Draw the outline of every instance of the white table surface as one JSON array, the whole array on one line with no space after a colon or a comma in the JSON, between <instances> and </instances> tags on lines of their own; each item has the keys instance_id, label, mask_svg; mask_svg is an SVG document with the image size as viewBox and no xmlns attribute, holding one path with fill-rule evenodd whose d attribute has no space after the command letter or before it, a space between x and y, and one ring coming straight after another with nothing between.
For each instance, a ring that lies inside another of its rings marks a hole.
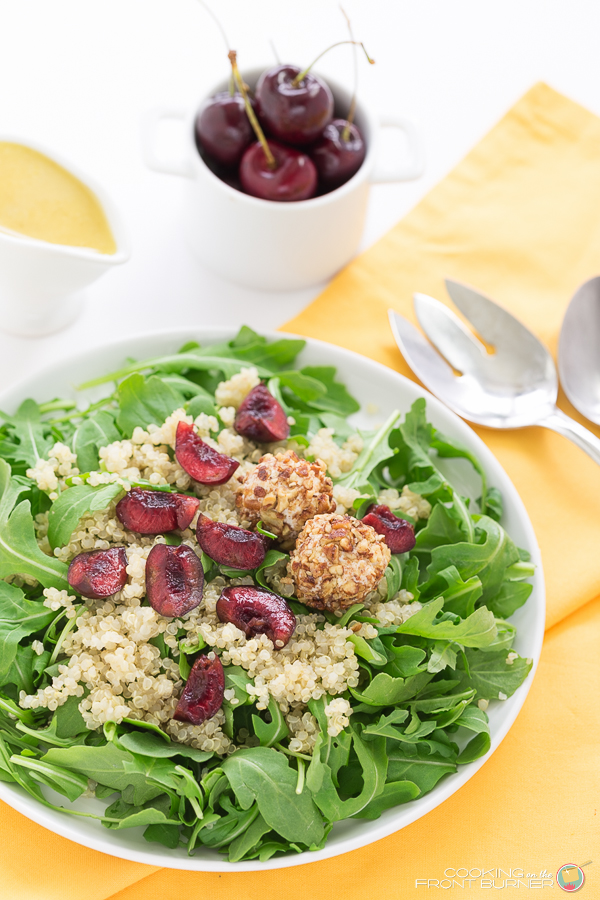
<instances>
[{"instance_id":1,"label":"white table surface","mask_svg":"<svg viewBox=\"0 0 600 900\"><path fill-rule=\"evenodd\" d=\"M180 219L180 186L176 177L154 174L145 168L140 153L139 123L143 111L159 103L193 108L212 83L229 72L225 49L211 20L195 0L0 0L0 131L39 141L67 157L102 183L119 206L130 231L134 254L127 264L110 272L88 290L85 311L70 328L46 338L26 339L0 333L0 389L74 350L95 346L111 338L169 326L249 324L259 329L277 327L303 308L319 291L319 287L292 294L260 294L231 284L207 272L191 257L184 243ZM372 244L442 178L528 88L541 79L600 115L599 55L600 4L582 0L344 0L357 37L363 39L377 65L360 64L360 99L382 112L394 112L411 118L419 128L427 152L427 170L418 182L373 187L362 248ZM271 37L282 59L305 65L324 47L347 36L336 0L252 0L213 0L242 66L272 65ZM351 85L352 50L341 46L318 64L321 71Z\"/></svg>"}]
</instances>

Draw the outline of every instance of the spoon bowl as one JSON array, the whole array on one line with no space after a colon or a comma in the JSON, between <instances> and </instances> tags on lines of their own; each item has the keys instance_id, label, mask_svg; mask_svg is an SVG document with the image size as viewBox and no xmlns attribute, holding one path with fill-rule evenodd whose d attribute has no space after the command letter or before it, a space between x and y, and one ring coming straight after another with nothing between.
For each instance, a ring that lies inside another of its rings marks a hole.
<instances>
[{"instance_id":1,"label":"spoon bowl","mask_svg":"<svg viewBox=\"0 0 600 900\"><path fill-rule=\"evenodd\" d=\"M600 275L584 283L575 293L567 309L562 326L559 341L558 364L561 383L566 395L573 406L587 418L596 424L600 424Z\"/></svg>"}]
</instances>

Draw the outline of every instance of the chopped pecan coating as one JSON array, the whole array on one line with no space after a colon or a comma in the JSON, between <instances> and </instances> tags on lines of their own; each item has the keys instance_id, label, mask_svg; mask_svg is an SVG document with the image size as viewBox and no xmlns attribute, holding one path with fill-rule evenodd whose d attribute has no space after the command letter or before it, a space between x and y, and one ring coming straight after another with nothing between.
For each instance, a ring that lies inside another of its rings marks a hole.
<instances>
[{"instance_id":1,"label":"chopped pecan coating","mask_svg":"<svg viewBox=\"0 0 600 900\"><path fill-rule=\"evenodd\" d=\"M347 608L362 600L377 587L390 560L391 553L385 542L384 536L379 534L370 526L361 521L346 515L329 514L316 516L307 522L290 557L287 570L296 587L296 596L304 603L315 608L333 610Z\"/></svg>"},{"instance_id":2,"label":"chopped pecan coating","mask_svg":"<svg viewBox=\"0 0 600 900\"><path fill-rule=\"evenodd\" d=\"M242 518L253 527L261 519L265 528L278 536L282 547L290 548L307 521L317 515L334 512L336 506L332 493L332 480L326 476L326 467L319 459L312 462L301 459L292 451L263 455L254 470L240 479L242 486L235 499Z\"/></svg>"}]
</instances>

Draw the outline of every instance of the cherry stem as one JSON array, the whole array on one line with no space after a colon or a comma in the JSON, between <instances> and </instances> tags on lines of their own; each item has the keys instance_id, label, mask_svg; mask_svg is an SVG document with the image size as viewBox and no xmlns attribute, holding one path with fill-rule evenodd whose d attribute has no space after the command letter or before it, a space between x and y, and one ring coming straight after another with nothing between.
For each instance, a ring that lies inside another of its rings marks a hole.
<instances>
[{"instance_id":1,"label":"cherry stem","mask_svg":"<svg viewBox=\"0 0 600 900\"><path fill-rule=\"evenodd\" d=\"M200 4L214 21L217 27L220 32L227 49L229 52L230 43L228 39L225 31L220 21L216 15L210 7L203 0L199 0Z\"/></svg>"},{"instance_id":2,"label":"cherry stem","mask_svg":"<svg viewBox=\"0 0 600 900\"><path fill-rule=\"evenodd\" d=\"M370 57L363 43L352 40L343 40L335 43L319 54L306 69L301 72L292 80L291 85L292 87L296 88L319 59L332 49L338 46L346 44L352 44L356 46L360 46L363 50L367 59L370 64L374 64L375 61Z\"/></svg>"},{"instance_id":3,"label":"cherry stem","mask_svg":"<svg viewBox=\"0 0 600 900\"><path fill-rule=\"evenodd\" d=\"M267 142L266 138L249 100L245 84L240 75L237 63L237 56L236 51L230 50L228 55L231 63L233 75L241 95L244 101L246 112L256 136L261 145L266 157L268 168L274 171L277 167L277 163L273 154Z\"/></svg>"},{"instance_id":4,"label":"cherry stem","mask_svg":"<svg viewBox=\"0 0 600 900\"><path fill-rule=\"evenodd\" d=\"M355 45L353 50L354 64L354 85L353 94L345 126L341 135L342 140L347 143L350 137L350 129L353 122L356 108L358 81L358 72L356 46ZM340 4L340 9L346 21L349 33L350 39L354 41L354 35L350 19L343 7Z\"/></svg>"}]
</instances>

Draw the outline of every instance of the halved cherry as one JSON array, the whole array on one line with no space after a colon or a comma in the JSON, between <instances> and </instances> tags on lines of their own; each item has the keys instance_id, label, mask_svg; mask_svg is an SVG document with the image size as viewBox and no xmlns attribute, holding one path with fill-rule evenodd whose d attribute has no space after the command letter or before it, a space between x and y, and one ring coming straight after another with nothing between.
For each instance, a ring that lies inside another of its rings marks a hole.
<instances>
[{"instance_id":1,"label":"halved cherry","mask_svg":"<svg viewBox=\"0 0 600 900\"><path fill-rule=\"evenodd\" d=\"M217 602L216 611L221 622L231 622L249 637L264 633L278 649L285 646L294 632L297 619L284 599L272 593L251 586L241 585L225 588Z\"/></svg>"},{"instance_id":2,"label":"halved cherry","mask_svg":"<svg viewBox=\"0 0 600 900\"><path fill-rule=\"evenodd\" d=\"M151 549L146 562L146 596L151 606L160 614L166 617L178 617L183 616L199 605L202 599L204 574L200 560L191 548L184 544L177 546L170 546L163 544L157 544Z\"/></svg>"},{"instance_id":3,"label":"halved cherry","mask_svg":"<svg viewBox=\"0 0 600 900\"><path fill-rule=\"evenodd\" d=\"M193 665L173 716L176 720L188 722L193 725L199 725L213 717L223 704L225 681L223 667L217 655L211 659L207 654L197 658Z\"/></svg>"},{"instance_id":4,"label":"halved cherry","mask_svg":"<svg viewBox=\"0 0 600 900\"><path fill-rule=\"evenodd\" d=\"M74 558L70 564L67 577L70 586L85 598L99 599L111 596L123 588L127 580L127 556L124 548L111 548L107 550L98 550L81 553Z\"/></svg>"},{"instance_id":5,"label":"halved cherry","mask_svg":"<svg viewBox=\"0 0 600 900\"><path fill-rule=\"evenodd\" d=\"M391 552L395 554L407 552L415 546L415 537L413 525L407 521L398 517L385 505L372 505L368 510L362 521L372 527L379 533L384 535L385 541Z\"/></svg>"},{"instance_id":6,"label":"halved cherry","mask_svg":"<svg viewBox=\"0 0 600 900\"><path fill-rule=\"evenodd\" d=\"M234 568L245 570L256 569L263 561L268 547L269 539L259 533L255 533L240 527L214 521L201 514L198 519L196 534L198 543L204 552L216 562Z\"/></svg>"},{"instance_id":7,"label":"halved cherry","mask_svg":"<svg viewBox=\"0 0 600 900\"><path fill-rule=\"evenodd\" d=\"M199 506L199 498L181 494L133 488L118 502L116 509L117 516L127 530L149 535L168 533L178 528L183 530L189 526Z\"/></svg>"},{"instance_id":8,"label":"halved cherry","mask_svg":"<svg viewBox=\"0 0 600 900\"><path fill-rule=\"evenodd\" d=\"M234 425L235 430L241 435L253 441L265 443L283 440L288 437L290 429L285 412L279 402L268 390L265 385L260 384L250 391L238 409Z\"/></svg>"},{"instance_id":9,"label":"halved cherry","mask_svg":"<svg viewBox=\"0 0 600 900\"><path fill-rule=\"evenodd\" d=\"M177 427L175 453L176 459L185 471L195 480L203 484L220 485L228 481L239 466L239 462L219 452L204 442L194 430L193 425L180 420Z\"/></svg>"}]
</instances>

